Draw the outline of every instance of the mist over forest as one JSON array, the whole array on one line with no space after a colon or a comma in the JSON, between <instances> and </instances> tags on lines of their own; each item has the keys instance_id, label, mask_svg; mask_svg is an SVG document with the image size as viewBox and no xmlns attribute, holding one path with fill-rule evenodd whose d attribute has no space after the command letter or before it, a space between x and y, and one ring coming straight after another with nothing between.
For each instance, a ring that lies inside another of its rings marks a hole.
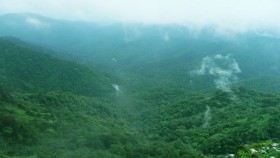
<instances>
[{"instance_id":1,"label":"mist over forest","mask_svg":"<svg viewBox=\"0 0 280 158\"><path fill-rule=\"evenodd\" d=\"M58 2L51 0L47 3L30 0L5 0L0 2L0 158L150 158L221 158L225 157L248 158L280 158L280 37L278 8L280 4L272 0L256 2L248 1L244 2L215 0L211 3L202 0L198 2L176 0L176 4L170 1L129 1L125 0L104 2L83 0L79 2L62 0Z\"/></svg>"}]
</instances>

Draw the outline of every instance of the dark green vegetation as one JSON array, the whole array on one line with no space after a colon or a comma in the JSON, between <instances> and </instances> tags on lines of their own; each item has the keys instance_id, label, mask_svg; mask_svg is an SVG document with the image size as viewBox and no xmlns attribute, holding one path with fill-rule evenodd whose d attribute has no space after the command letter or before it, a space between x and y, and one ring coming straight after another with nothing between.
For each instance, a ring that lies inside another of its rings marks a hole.
<instances>
[{"instance_id":1,"label":"dark green vegetation","mask_svg":"<svg viewBox=\"0 0 280 158\"><path fill-rule=\"evenodd\" d=\"M0 90L0 105L0 125L1 149L0 154L4 157L27 157L25 156L58 158L65 157L135 157L161 156L164 157L167 155L180 157L184 155L200 155L199 153L193 152L189 145L181 142L166 142L162 140L154 141L147 139L146 133L143 133L132 124L137 118L131 115L122 115L122 107L120 100L112 93L107 93L106 86L91 89L92 93L86 93L89 87L82 87L82 91L75 91L75 84L79 85L90 82L87 80L79 80L79 78L86 78L89 76L96 76L91 81L93 86L103 76L102 84L106 85L111 87L111 83L107 81L103 75L93 70L71 62L62 61L32 49L21 46L9 40L1 39L1 53L3 61L2 70L9 70L7 74L3 71L1 82L4 86ZM71 77L63 79L63 83L55 83L54 81L60 81L60 77L64 75L60 70L71 71L76 69L80 69L79 73L73 74L74 80ZM39 71L37 63L41 66L39 72L47 78L40 78L35 72ZM57 74L56 79L52 80L48 78L50 73ZM33 62L27 63L30 58L40 59L39 63ZM57 84L58 86L52 89L47 85ZM63 89L59 87L67 84L69 89ZM26 84L30 85L28 89L22 86ZM129 117L133 118L133 121L129 122ZM21 78L21 74L28 73ZM52 63L57 64L55 69ZM42 81L46 84L39 85Z\"/></svg>"},{"instance_id":2,"label":"dark green vegetation","mask_svg":"<svg viewBox=\"0 0 280 158\"><path fill-rule=\"evenodd\" d=\"M9 89L19 91L26 91L30 92L34 91L38 92L57 91L68 91L76 94L89 95L104 95L113 92L110 85L111 81L108 75L102 73L93 69L81 66L73 62L66 61L55 58L24 46L19 45L12 41L3 39L0 39L0 71L1 85L6 87Z\"/></svg>"},{"instance_id":3,"label":"dark green vegetation","mask_svg":"<svg viewBox=\"0 0 280 158\"><path fill-rule=\"evenodd\" d=\"M203 30L200 35L196 35L182 27L175 26L109 25L103 25L62 21L55 20L31 14L23 15L8 15L0 17L0 35L14 36L36 44L26 43L14 38L0 38L0 157L28 158L66 158L117 157L137 158L156 157L188 157L198 158L224 157L228 154L234 154L238 157L253 157L251 147L257 149L269 146L274 142L280 142L280 103L279 54L280 47L278 38L262 36L254 33L235 34L235 40L224 37L214 35L212 28ZM207 75L203 76L195 75L191 72L200 68L202 60L205 56L211 57L218 54L225 55L230 54L238 63L243 73L235 74L239 79L232 83L230 92L215 89L214 81L216 76ZM27 23L28 18L36 18L49 25L44 25L35 27ZM260 156L266 157L279 155L279 151L273 151ZM115 92L113 84L118 84L121 92ZM169 34L169 41L162 38L165 34Z\"/></svg>"}]
</instances>

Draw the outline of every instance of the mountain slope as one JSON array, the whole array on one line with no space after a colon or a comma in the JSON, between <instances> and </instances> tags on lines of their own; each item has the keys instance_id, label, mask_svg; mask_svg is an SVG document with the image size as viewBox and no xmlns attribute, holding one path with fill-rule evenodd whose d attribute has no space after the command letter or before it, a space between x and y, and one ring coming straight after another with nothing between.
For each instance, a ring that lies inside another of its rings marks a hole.
<instances>
[{"instance_id":1,"label":"mountain slope","mask_svg":"<svg viewBox=\"0 0 280 158\"><path fill-rule=\"evenodd\" d=\"M207 155L224 155L236 152L239 147L249 143L270 140L280 141L279 133L280 127L279 118L279 105L280 98L279 94L262 93L242 88L236 88L230 93L219 91L207 94L189 94L179 90L166 87L161 87L152 91L142 92L138 97L135 107L136 114L135 115L136 125L141 131L147 135L150 140L168 142L179 142L183 144L189 144L193 149L198 149Z\"/></svg>"},{"instance_id":2,"label":"mountain slope","mask_svg":"<svg viewBox=\"0 0 280 158\"><path fill-rule=\"evenodd\" d=\"M55 58L31 48L21 43L17 44L15 40L3 39L1 37L0 42L1 72L0 83L7 91L0 87L0 156L10 158L19 158L30 157L41 158L80 157L84 158L97 157L149 157L157 155L161 156L168 155L172 156L178 154L173 150L175 144L167 144L160 142L153 142L146 140L144 135L135 130L120 113L120 109L117 109L117 99L111 95L111 78L95 70L80 65L73 62L66 61ZM183 154L190 153L187 155L200 155L200 153L192 152L188 149L182 148ZM154 152L158 150L163 148L167 151ZM101 87L96 87L100 84L105 84Z\"/></svg>"},{"instance_id":3,"label":"mountain slope","mask_svg":"<svg viewBox=\"0 0 280 158\"><path fill-rule=\"evenodd\" d=\"M184 87L190 91L213 91L215 88L213 76L196 76L190 75L191 71L198 69L201 65L203 58L218 55L226 56L230 54L240 67L242 73L238 74L240 85L263 91L280 91L279 85L280 53L279 37L277 33L265 28L263 29L239 33L220 34L214 27L201 28L200 30L194 30L190 27L177 25L154 25L132 24L103 24L58 20L53 19L33 14L7 14L0 17L0 35L5 36L14 36L29 42L34 43L54 50L56 51L50 52L66 59L77 61L90 66L96 67L122 78L123 84L128 90L135 89L140 85L132 84L140 78L148 84L144 87L149 87L158 83L167 81L177 83ZM266 88L265 85L270 85L275 88ZM263 86L262 80L269 82ZM40 24L35 25L34 21Z\"/></svg>"},{"instance_id":4,"label":"mountain slope","mask_svg":"<svg viewBox=\"0 0 280 158\"><path fill-rule=\"evenodd\" d=\"M56 58L40 52L31 48L25 47L16 43L12 41L1 38L0 41L0 82L2 86L6 87L10 90L14 90L30 92L34 91L38 92L55 91L67 91L72 92L77 94L90 95L107 95L114 91L111 86L112 82L109 76L96 70L88 68L72 62L61 60Z\"/></svg>"},{"instance_id":5,"label":"mountain slope","mask_svg":"<svg viewBox=\"0 0 280 158\"><path fill-rule=\"evenodd\" d=\"M0 83L7 91L0 87L0 156L9 157L59 158L64 157L70 158L113 157L141 158L148 157L192 157L196 158L215 157L223 157L227 154L239 152L237 155L254 155L250 153L242 153L244 147L245 152L249 152L246 145L269 140L280 142L279 106L280 98L279 93L266 93L261 91L279 92L280 87L279 72L279 39L248 32L236 35L233 39L217 36L212 28L203 29L198 35L191 34L191 30L178 26L148 26L135 24L127 25L117 24L105 26L80 22L74 22L55 20L33 14L7 15L0 17L0 35L12 35L37 44L41 44L49 49L67 50L60 57L67 54L76 58L72 59L104 70L118 76L118 80L95 69L88 68L79 64L55 58L47 54L62 53L58 51L48 52L43 49L11 39L4 38L0 39ZM221 86L216 84L227 85L226 90L215 90ZM279 150L272 154L268 156L279 156ZM114 96L112 83L117 92ZM246 87L242 89L239 85Z\"/></svg>"}]
</instances>

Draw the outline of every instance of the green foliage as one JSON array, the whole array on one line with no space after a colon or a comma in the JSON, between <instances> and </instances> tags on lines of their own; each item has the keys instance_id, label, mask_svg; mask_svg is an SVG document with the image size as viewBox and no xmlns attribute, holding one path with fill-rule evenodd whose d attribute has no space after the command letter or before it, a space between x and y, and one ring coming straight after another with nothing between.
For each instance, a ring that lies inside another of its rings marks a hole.
<instances>
[{"instance_id":1,"label":"green foliage","mask_svg":"<svg viewBox=\"0 0 280 158\"><path fill-rule=\"evenodd\" d=\"M3 103L5 104L1 104L1 109L0 114L1 112L0 119L0 123L1 135L2 139L7 141L11 144L18 143L23 143L27 144L36 143L37 139L36 131L37 131L36 127L34 126L32 118L26 114L26 112L14 106L16 106L17 105Z\"/></svg>"},{"instance_id":2,"label":"green foliage","mask_svg":"<svg viewBox=\"0 0 280 158\"><path fill-rule=\"evenodd\" d=\"M230 153L234 153L238 147L246 143L269 139L273 138L279 140L279 135L278 130L280 123L277 113L279 112L279 95L266 94L248 90L243 88L237 88L232 91L234 92L228 93L219 91L213 94L186 94L181 97L179 92L177 97L171 96L167 98L164 94L172 93L172 91L166 87L162 89L152 90L145 94L153 98L153 93L162 95L157 95L152 100L143 95L138 100L145 100L146 104L139 102L143 108L137 108L137 113L140 113L136 120L142 120L143 128L143 132L147 134L150 140L162 140L166 142L181 141L186 144L190 144L193 148L200 149L205 154L218 155ZM211 108L209 122L209 126L204 126L205 122L205 115L207 108L207 104Z\"/></svg>"},{"instance_id":3,"label":"green foliage","mask_svg":"<svg viewBox=\"0 0 280 158\"><path fill-rule=\"evenodd\" d=\"M109 95L113 92L111 79L109 76L96 70L85 67L80 65L73 62L66 61L52 57L48 55L27 47L18 45L14 42L0 38L0 43L0 83L11 91L17 90L23 92L30 92L35 91L39 92L56 91L68 91L77 94L82 94L88 96Z\"/></svg>"},{"instance_id":4,"label":"green foliage","mask_svg":"<svg viewBox=\"0 0 280 158\"><path fill-rule=\"evenodd\" d=\"M156 28L148 29L152 35L140 40L123 42L118 33L97 27L100 31L92 32L97 41L92 42L90 38L78 44L75 38L70 38L66 41L58 38L50 45L54 44L58 47L67 46L70 54L75 56L79 54L79 61L85 63L96 66L118 77L113 77L96 69L86 67L76 63L63 60L42 53L41 49L10 39L0 39L0 83L7 91L0 87L0 156L5 157L22 158L26 157L43 158L63 158L118 157L152 158L167 157L173 158L182 157L190 158L223 157L231 152L240 157L253 157L250 148L270 147L272 142L256 143L271 140L280 141L280 95L276 93L264 93L264 91L275 92L279 91L277 72L271 72L268 68L275 66L263 53L267 51L262 46L256 45L260 40L253 41L242 38L248 45L233 43L207 37L203 40L185 39L176 40L165 43L156 39L152 33ZM212 84L213 78L209 76L201 77L192 75L191 71L199 67L201 59L207 55L219 54L226 54L232 51L246 75L240 75L240 82L235 85L231 92L215 91ZM122 91L119 96L113 95L112 84L119 82ZM255 61L247 61L255 50L260 50ZM61 32L68 37L76 36L80 39L76 31ZM263 157L272 156L279 156L278 152L270 151L265 155L258 155ZM269 49L270 53L279 50L277 45ZM237 86L240 85L262 91L260 92ZM53 37L47 39L47 43L51 41ZM263 57L265 63L260 62ZM222 44L224 49L219 50ZM113 38L108 38L113 33ZM270 79L267 81L267 73ZM269 42L263 39L265 43Z\"/></svg>"}]
</instances>

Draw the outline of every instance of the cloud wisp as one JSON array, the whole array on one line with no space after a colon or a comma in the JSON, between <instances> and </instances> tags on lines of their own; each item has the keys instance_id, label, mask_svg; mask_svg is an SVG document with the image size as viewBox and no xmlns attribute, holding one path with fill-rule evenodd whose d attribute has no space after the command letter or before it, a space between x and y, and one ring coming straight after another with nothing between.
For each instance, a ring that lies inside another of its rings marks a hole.
<instances>
[{"instance_id":1,"label":"cloud wisp","mask_svg":"<svg viewBox=\"0 0 280 158\"><path fill-rule=\"evenodd\" d=\"M212 117L211 114L211 110L210 106L206 105L206 111L204 113L204 123L202 127L205 128L209 127L210 125L210 121Z\"/></svg>"},{"instance_id":2,"label":"cloud wisp","mask_svg":"<svg viewBox=\"0 0 280 158\"><path fill-rule=\"evenodd\" d=\"M191 25L197 27L201 27L209 25L216 26L220 28L235 29L241 31L251 28L262 26L267 26L277 28L280 26L280 16L279 12L280 0L260 0L256 2L255 0L210 0L133 0L78 0L50 0L46 1L30 0L1 0L0 5L0 14L11 13L17 13L30 12L40 14L54 18L60 18L72 20L105 21L114 21L128 23L133 22L149 24L168 24L173 23Z\"/></svg>"},{"instance_id":3,"label":"cloud wisp","mask_svg":"<svg viewBox=\"0 0 280 158\"><path fill-rule=\"evenodd\" d=\"M112 86L115 90L115 96L118 97L121 91L120 86L117 84L112 84Z\"/></svg>"},{"instance_id":4,"label":"cloud wisp","mask_svg":"<svg viewBox=\"0 0 280 158\"><path fill-rule=\"evenodd\" d=\"M26 18L25 22L30 25L35 27L39 29L46 29L50 27L50 25L44 22L43 22L40 20L36 18L31 17L27 17L29 18Z\"/></svg>"},{"instance_id":5,"label":"cloud wisp","mask_svg":"<svg viewBox=\"0 0 280 158\"><path fill-rule=\"evenodd\" d=\"M215 83L217 89L220 89L226 92L231 92L231 91L230 87L233 82L237 81L238 77L237 76L238 73L241 73L241 69L240 69L238 64L232 56L230 55L223 56L223 55L218 54L216 55L211 57L207 56L203 58L200 68L197 70L193 71L194 74L199 75L209 75L214 77L214 85Z\"/></svg>"}]
</instances>

